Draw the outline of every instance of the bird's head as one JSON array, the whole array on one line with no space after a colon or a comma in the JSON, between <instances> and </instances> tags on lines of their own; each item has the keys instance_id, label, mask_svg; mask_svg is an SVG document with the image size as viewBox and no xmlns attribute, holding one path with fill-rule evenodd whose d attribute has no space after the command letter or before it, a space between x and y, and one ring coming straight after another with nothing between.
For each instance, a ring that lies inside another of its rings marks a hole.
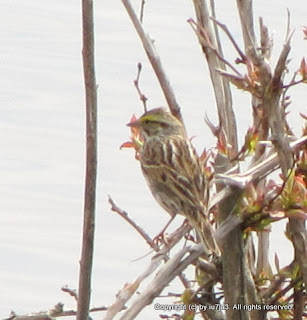
<instances>
[{"instance_id":1,"label":"bird's head","mask_svg":"<svg viewBox=\"0 0 307 320\"><path fill-rule=\"evenodd\" d=\"M180 135L185 136L185 129L183 124L174 116L163 108L157 108L149 111L145 113L137 120L127 124L127 126L132 127L139 128L145 140L151 137L156 136Z\"/></svg>"}]
</instances>

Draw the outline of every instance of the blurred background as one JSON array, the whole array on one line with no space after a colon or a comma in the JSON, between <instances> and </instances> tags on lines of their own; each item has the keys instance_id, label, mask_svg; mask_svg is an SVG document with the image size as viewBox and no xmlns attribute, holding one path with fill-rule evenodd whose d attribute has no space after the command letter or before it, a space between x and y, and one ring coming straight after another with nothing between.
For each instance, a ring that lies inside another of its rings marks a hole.
<instances>
[{"instance_id":1,"label":"blurred background","mask_svg":"<svg viewBox=\"0 0 307 320\"><path fill-rule=\"evenodd\" d=\"M50 309L60 300L68 310L75 307L74 300L59 289L64 285L77 289L80 254L85 166L85 110L82 59L81 1L11 0L0 3L0 62L0 154L0 218L0 318L8 317L12 309L18 314ZM93 273L92 306L109 305L126 282L131 282L146 268L151 256L133 262L150 250L134 230L121 218L111 210L107 200L108 194L153 237L160 231L168 219L168 215L156 204L147 188L132 150L119 150L120 145L129 139L130 133L126 125L134 113L138 116L142 114L143 108L133 84L136 74L138 61L143 64L140 87L148 99L148 108L165 105L164 97L137 35L121 1L95 0L96 71L99 111L99 173L97 185L97 209L96 242ZM215 140L202 119L206 113L214 123L217 119L213 93L205 62L195 35L186 20L194 16L192 1L147 0L144 21L146 31L154 41L182 109L189 135L194 137L193 142L199 152L215 145ZM304 1L276 0L269 1L259 0L255 1L255 24L258 31L258 17L262 16L272 35L275 43L273 57L274 64L282 47L286 32L287 7L291 14L291 28L295 29L292 44L290 71L296 71L306 48L301 28L306 23L306 5ZM241 35L235 1L216 0L217 18L228 26L237 42L242 45ZM239 141L244 142L244 131L249 127L251 110L249 95L234 89L234 102L240 134ZM303 99L304 86L290 90L292 98L289 117L292 128L297 135L301 134L302 121L298 113L306 110L306 95ZM283 267L292 255L290 243L284 239L284 224L276 224L272 233L272 255L277 252ZM232 61L237 57L227 39L223 36L225 57ZM159 313L149 306L137 319L144 319ZM138 13L140 1L132 1ZM99 313L93 318L102 318Z\"/></svg>"}]
</instances>

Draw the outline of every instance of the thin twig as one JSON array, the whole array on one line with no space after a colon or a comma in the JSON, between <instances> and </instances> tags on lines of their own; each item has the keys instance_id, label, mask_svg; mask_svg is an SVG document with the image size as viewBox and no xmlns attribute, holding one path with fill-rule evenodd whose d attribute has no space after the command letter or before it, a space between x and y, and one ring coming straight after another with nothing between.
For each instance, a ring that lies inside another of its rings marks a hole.
<instances>
[{"instance_id":1,"label":"thin twig","mask_svg":"<svg viewBox=\"0 0 307 320\"><path fill-rule=\"evenodd\" d=\"M175 94L172 88L164 70L161 60L154 46L153 42L145 32L143 27L134 10L129 0L122 0L123 3L130 17L139 36L141 40L146 53L151 64L155 72L167 102L172 114L178 118L182 123L183 121L179 105L175 96Z\"/></svg>"},{"instance_id":2,"label":"thin twig","mask_svg":"<svg viewBox=\"0 0 307 320\"><path fill-rule=\"evenodd\" d=\"M148 245L156 251L160 250L159 249L159 247L154 242L151 238L134 220L129 217L128 213L117 206L109 194L108 198L110 198L108 200L111 206L111 210L117 213L127 221L141 236L148 244Z\"/></svg>"},{"instance_id":3,"label":"thin twig","mask_svg":"<svg viewBox=\"0 0 307 320\"><path fill-rule=\"evenodd\" d=\"M111 205L111 210L117 213L127 221L142 237L148 243L151 248L159 254L161 254L161 250L164 248L168 248L166 249L169 250L180 241L180 239L184 236L191 230L191 226L185 223L172 233L168 238L167 242L163 241L164 247L160 248L158 244L150 238L150 236L134 221L129 217L127 212L119 208L114 202L109 195L109 202ZM188 287L188 282L183 274L179 274L179 278L182 283L184 287ZM164 259L165 262L170 259L165 254Z\"/></svg>"},{"instance_id":4,"label":"thin twig","mask_svg":"<svg viewBox=\"0 0 307 320\"><path fill-rule=\"evenodd\" d=\"M145 4L145 0L142 0L141 4L140 15L140 22L143 23L144 14Z\"/></svg>"},{"instance_id":5,"label":"thin twig","mask_svg":"<svg viewBox=\"0 0 307 320\"><path fill-rule=\"evenodd\" d=\"M247 59L245 54L244 53L240 48L238 44L236 42L231 33L226 25L220 22L216 19L212 17L211 16L212 21L214 21L225 33L229 39L240 56L242 61L243 62L245 63Z\"/></svg>"},{"instance_id":6,"label":"thin twig","mask_svg":"<svg viewBox=\"0 0 307 320\"><path fill-rule=\"evenodd\" d=\"M263 299L265 303L267 303L267 299L269 299L280 287L284 282L287 277L284 273L277 278L272 281L269 287L260 293L261 298Z\"/></svg>"},{"instance_id":7,"label":"thin twig","mask_svg":"<svg viewBox=\"0 0 307 320\"><path fill-rule=\"evenodd\" d=\"M148 99L141 91L139 85L140 76L142 68L142 64L139 62L137 65L138 70L137 72L137 76L135 80L134 79L134 84L139 95L141 101L142 101L144 109L144 113L145 112L147 111L147 107L146 102Z\"/></svg>"},{"instance_id":8,"label":"thin twig","mask_svg":"<svg viewBox=\"0 0 307 320\"><path fill-rule=\"evenodd\" d=\"M267 304L272 305L277 303L279 299L279 298L284 297L287 292L294 288L295 288L296 284L298 284L302 279L301 280L300 278L290 282L286 287L278 292L277 293L276 295L271 297L271 299L268 299Z\"/></svg>"},{"instance_id":9,"label":"thin twig","mask_svg":"<svg viewBox=\"0 0 307 320\"><path fill-rule=\"evenodd\" d=\"M77 301L78 301L77 291L75 289L71 289L66 286L63 286L61 289L62 291L67 293L71 296Z\"/></svg>"},{"instance_id":10,"label":"thin twig","mask_svg":"<svg viewBox=\"0 0 307 320\"><path fill-rule=\"evenodd\" d=\"M303 79L300 80L291 82L289 84L285 85L282 86L284 87L282 88L287 89L293 86L304 83L305 80Z\"/></svg>"},{"instance_id":11,"label":"thin twig","mask_svg":"<svg viewBox=\"0 0 307 320\"><path fill-rule=\"evenodd\" d=\"M207 34L206 30L197 23L192 19L188 19L188 22L191 26L194 32L198 35L199 39L201 38L204 41L204 45L210 48L221 62L222 62L226 65L240 77L244 78L243 77L237 69L220 54L217 48L215 48L211 42L210 43L209 37Z\"/></svg>"}]
</instances>

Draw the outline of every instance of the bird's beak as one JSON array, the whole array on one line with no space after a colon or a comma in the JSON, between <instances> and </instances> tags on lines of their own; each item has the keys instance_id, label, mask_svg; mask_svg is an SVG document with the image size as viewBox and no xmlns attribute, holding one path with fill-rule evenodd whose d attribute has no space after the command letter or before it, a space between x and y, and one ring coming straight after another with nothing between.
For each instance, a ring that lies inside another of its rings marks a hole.
<instances>
[{"instance_id":1,"label":"bird's beak","mask_svg":"<svg viewBox=\"0 0 307 320\"><path fill-rule=\"evenodd\" d=\"M139 120L135 120L137 121L133 121L127 124L127 126L134 128L134 127L137 128L141 125L140 124Z\"/></svg>"}]
</instances>

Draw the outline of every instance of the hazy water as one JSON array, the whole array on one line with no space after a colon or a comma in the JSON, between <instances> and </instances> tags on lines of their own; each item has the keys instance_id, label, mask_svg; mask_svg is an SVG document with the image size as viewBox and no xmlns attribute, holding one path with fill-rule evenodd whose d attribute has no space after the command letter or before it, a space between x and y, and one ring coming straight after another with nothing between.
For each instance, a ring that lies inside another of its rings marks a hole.
<instances>
[{"instance_id":1,"label":"hazy water","mask_svg":"<svg viewBox=\"0 0 307 320\"><path fill-rule=\"evenodd\" d=\"M80 236L82 221L84 166L84 102L81 54L81 28L80 3L72 0L63 2L11 0L0 4L1 73L0 108L0 178L1 215L0 236L0 318L6 317L11 310L22 313L48 309L61 300L67 308L75 307L73 300L59 290L65 284L77 288L80 251ZM99 167L96 241L92 305L108 305L114 301L114 296L124 283L132 281L147 265L149 257L137 262L130 262L147 252L148 248L133 230L120 218L109 210L107 194L111 195L118 205L127 211L153 236L159 231L168 217L155 203L147 189L131 150L119 150L119 146L130 137L125 125L133 113L142 114L142 108L132 82L135 77L137 61L144 64L141 87L149 99L149 106L165 105L161 92L130 21L120 1L102 1L95 2L96 26L96 68L99 87ZM147 30L154 39L183 110L190 136L196 135L195 143L198 148L213 146L214 142L202 119L205 112L214 120L216 119L213 98L206 68L195 37L186 20L194 15L190 1L147 1L145 21ZM281 48L285 32L286 6L291 10L292 26L297 29L293 39L293 66L307 50L300 29L305 23L306 11L304 1L255 1L257 14L262 14L274 34L277 49ZM234 96L241 133L248 127L250 109L246 93ZM240 37L236 20L237 16L229 1L216 1L221 10L220 19L229 25L235 37ZM298 112L306 110L302 87L297 91L290 119L295 130L299 132ZM279 252L284 263L292 252L284 249L283 233L281 228L274 236L274 250ZM148 306L148 316L154 313ZM226 45L226 53L232 53Z\"/></svg>"}]
</instances>

